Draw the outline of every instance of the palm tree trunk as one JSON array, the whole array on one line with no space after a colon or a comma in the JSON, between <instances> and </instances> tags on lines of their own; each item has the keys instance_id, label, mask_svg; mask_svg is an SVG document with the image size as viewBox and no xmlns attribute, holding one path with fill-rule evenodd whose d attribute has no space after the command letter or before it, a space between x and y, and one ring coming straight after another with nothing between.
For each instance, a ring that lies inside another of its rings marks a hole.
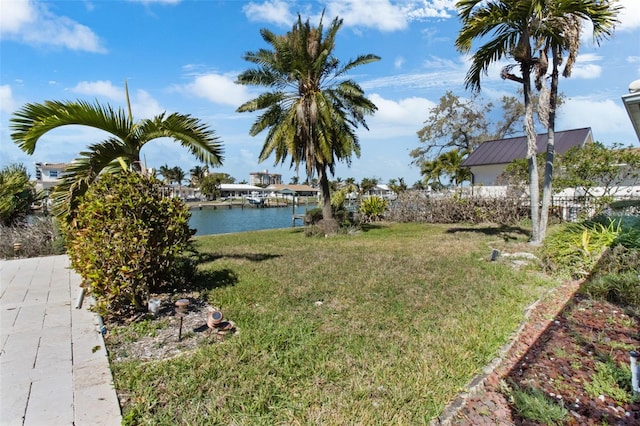
<instances>
[{"instance_id":1,"label":"palm tree trunk","mask_svg":"<svg viewBox=\"0 0 640 426\"><path fill-rule=\"evenodd\" d=\"M555 153L555 115L557 100L557 95L559 75L558 70L558 60L559 56L555 45L552 52L553 56L552 62L551 87L549 99L548 136L547 141L545 167L544 184L543 188L542 209L540 216L540 241L544 241L548 222L549 209L551 204L552 192L553 165Z\"/></svg>"},{"instance_id":2,"label":"palm tree trunk","mask_svg":"<svg viewBox=\"0 0 640 426\"><path fill-rule=\"evenodd\" d=\"M536 134L533 121L533 106L531 102L531 83L530 78L531 70L531 66L526 63L522 65L523 84L525 111L525 130L527 137L527 157L529 168L529 186L532 227L531 243L536 244L540 243L539 193L538 170L536 158L537 151Z\"/></svg>"},{"instance_id":3,"label":"palm tree trunk","mask_svg":"<svg viewBox=\"0 0 640 426\"><path fill-rule=\"evenodd\" d=\"M333 220L333 215L331 203L331 198L330 187L325 165L319 165L317 169L318 170L318 174L321 192L322 201L322 212L324 220Z\"/></svg>"}]
</instances>

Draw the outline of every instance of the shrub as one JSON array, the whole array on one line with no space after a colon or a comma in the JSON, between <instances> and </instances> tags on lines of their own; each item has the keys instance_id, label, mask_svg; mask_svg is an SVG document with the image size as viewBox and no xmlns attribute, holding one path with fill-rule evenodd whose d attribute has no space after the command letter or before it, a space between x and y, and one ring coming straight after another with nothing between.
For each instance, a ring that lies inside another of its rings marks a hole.
<instances>
[{"instance_id":1,"label":"shrub","mask_svg":"<svg viewBox=\"0 0 640 426\"><path fill-rule=\"evenodd\" d=\"M362 222L372 222L380 220L384 217L384 214L387 209L389 204L387 200L377 196L370 196L372 197L364 198L361 202L360 208L360 212L362 215Z\"/></svg>"},{"instance_id":2,"label":"shrub","mask_svg":"<svg viewBox=\"0 0 640 426\"><path fill-rule=\"evenodd\" d=\"M308 224L314 225L318 223L323 218L322 209L318 207L317 207L307 211L305 217L305 223Z\"/></svg>"},{"instance_id":3,"label":"shrub","mask_svg":"<svg viewBox=\"0 0 640 426\"><path fill-rule=\"evenodd\" d=\"M607 249L612 246L622 232L620 221L609 219L605 220L599 219L595 221L590 220L577 223L570 223L562 229L546 238L543 249L543 259L548 270L560 272L566 272L575 278L583 278L589 275Z\"/></svg>"},{"instance_id":4,"label":"shrub","mask_svg":"<svg viewBox=\"0 0 640 426\"><path fill-rule=\"evenodd\" d=\"M158 180L136 173L104 174L91 185L86 194L80 199L74 220L62 226L67 240L67 248L73 268L83 277L83 284L96 299L98 312L103 314L122 315L133 309L144 310L149 293L166 289L179 274L178 258L187 247L194 232L188 225L190 214L186 204L179 199L162 197Z\"/></svg>"}]
</instances>

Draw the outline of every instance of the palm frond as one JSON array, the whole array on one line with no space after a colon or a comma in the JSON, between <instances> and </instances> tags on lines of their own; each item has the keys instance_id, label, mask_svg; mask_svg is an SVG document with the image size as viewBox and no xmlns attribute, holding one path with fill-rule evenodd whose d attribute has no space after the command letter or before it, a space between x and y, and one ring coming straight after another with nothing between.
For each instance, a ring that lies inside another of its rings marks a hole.
<instances>
[{"instance_id":1,"label":"palm frond","mask_svg":"<svg viewBox=\"0 0 640 426\"><path fill-rule=\"evenodd\" d=\"M10 121L10 127L13 131L11 138L24 151L29 154L33 154L38 141L45 133L56 128L68 125L79 125L92 127L109 133L123 140L127 138L132 124L123 110L114 110L109 106L103 106L97 103L91 104L82 100L65 102L57 101L46 101L42 103L28 103L14 113Z\"/></svg>"}]
</instances>

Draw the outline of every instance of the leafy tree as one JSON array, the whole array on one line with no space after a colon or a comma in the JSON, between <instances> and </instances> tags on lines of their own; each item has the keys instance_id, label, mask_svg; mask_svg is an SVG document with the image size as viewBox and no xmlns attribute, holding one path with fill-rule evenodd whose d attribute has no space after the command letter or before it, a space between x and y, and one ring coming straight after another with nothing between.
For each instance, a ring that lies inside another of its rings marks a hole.
<instances>
[{"instance_id":1,"label":"leafy tree","mask_svg":"<svg viewBox=\"0 0 640 426\"><path fill-rule=\"evenodd\" d=\"M424 146L414 149L410 154L418 165L421 160L431 159L451 149L457 149L462 152L470 153L479 145L486 140L499 139L513 135L521 131L522 115L522 104L512 97L502 97L501 109L504 119L492 126L490 116L495 108L492 103L483 101L475 92L470 99L462 99L449 90L439 100L439 104L429 110L429 114L424 127L417 132L419 140Z\"/></svg>"},{"instance_id":2,"label":"leafy tree","mask_svg":"<svg viewBox=\"0 0 640 426\"><path fill-rule=\"evenodd\" d=\"M496 109L493 103L484 101L477 93L473 93L471 99L464 99L454 95L452 91L447 91L445 95L441 97L438 105L432 108L423 128L419 130L417 134L422 145L409 153L413 159L412 163L420 167L421 172L430 183L442 183L441 178L454 176L461 178L468 175L468 171L447 170L445 174L442 165L451 163L452 157L451 151L455 150L461 161L484 141L504 138L521 132L523 120L523 105L514 97L505 96L501 99L500 108L502 119L497 121L491 119ZM443 173L432 173L443 170Z\"/></svg>"},{"instance_id":3,"label":"leafy tree","mask_svg":"<svg viewBox=\"0 0 640 426\"><path fill-rule=\"evenodd\" d=\"M208 198L212 199L216 199L220 194L220 188L221 184L230 184L235 182L235 178L226 173L210 173L203 178L200 184L200 189L202 194Z\"/></svg>"},{"instance_id":4,"label":"leafy tree","mask_svg":"<svg viewBox=\"0 0 640 426\"><path fill-rule=\"evenodd\" d=\"M555 149L555 120L558 101L559 67L564 63L562 74L566 78L570 77L579 49L583 23L586 19L592 24L594 40L598 43L603 39L611 35L613 30L620 7L615 5L610 1L597 0L561 1L540 1L543 10L542 14L543 18L536 30L537 45L541 46L540 50L541 60L536 65L536 86L538 90L543 90L543 99L548 100L547 105L542 104L540 109L548 111L547 122L547 141L542 203L540 214L540 240L544 239L547 227L549 208L551 204ZM548 94L543 80L547 71L548 57L551 57L552 68L550 82L550 90Z\"/></svg>"},{"instance_id":5,"label":"leafy tree","mask_svg":"<svg viewBox=\"0 0 640 426\"><path fill-rule=\"evenodd\" d=\"M283 163L291 156L291 167L305 163L308 177L317 173L321 189L323 218L328 222L333 221L328 173L334 174L337 160L350 163L352 155L360 156L360 147L355 129L359 124L368 129L364 117L375 112L377 108L365 95L360 86L353 80L344 77L347 72L358 66L378 61L380 57L370 54L362 55L343 65L334 55L336 34L344 22L336 17L326 31L321 18L318 27L311 26L308 19L305 23L298 15L298 21L286 35L277 35L266 29L261 30L262 37L272 48L246 53L244 58L257 66L240 74L237 80L239 84L261 86L270 90L238 107L238 112L251 112L264 110L251 127L250 134L254 136L269 128L259 159L263 161L274 153L276 163Z\"/></svg>"},{"instance_id":6,"label":"leafy tree","mask_svg":"<svg viewBox=\"0 0 640 426\"><path fill-rule=\"evenodd\" d=\"M11 164L0 170L0 223L5 226L12 226L24 222L30 211L31 204L39 199L39 197L33 185L30 181L26 168L23 164Z\"/></svg>"},{"instance_id":7,"label":"leafy tree","mask_svg":"<svg viewBox=\"0 0 640 426\"><path fill-rule=\"evenodd\" d=\"M290 184L297 185L299 184L299 177L297 176L293 176L290 181Z\"/></svg>"},{"instance_id":8,"label":"leafy tree","mask_svg":"<svg viewBox=\"0 0 640 426\"><path fill-rule=\"evenodd\" d=\"M74 101L46 101L42 103L26 104L15 113L11 120L12 139L21 149L29 154L33 154L39 139L49 131L66 125L80 125L92 127L106 132L110 135L101 142L90 145L86 151L82 151L66 170L61 182L53 190L54 213L71 219L71 214L77 206L77 197L83 194L101 173L120 173L129 168L141 171L140 152L144 145L154 139L168 137L184 146L200 161L209 165L220 165L223 159L221 143L213 130L199 120L188 115L176 113L169 114L163 113L151 119L144 119L137 122L133 121L128 94L126 89L128 113L121 109L115 110L109 105L93 104L80 100Z\"/></svg>"},{"instance_id":9,"label":"leafy tree","mask_svg":"<svg viewBox=\"0 0 640 426\"><path fill-rule=\"evenodd\" d=\"M180 187L182 184L186 178L186 174L182 168L178 166L176 166L172 168L172 173L173 181L177 183Z\"/></svg>"},{"instance_id":10,"label":"leafy tree","mask_svg":"<svg viewBox=\"0 0 640 426\"><path fill-rule=\"evenodd\" d=\"M625 185L631 186L640 184L640 152L636 149L622 149L618 146L609 149L599 142L595 142L582 147L574 147L567 151L560 159L560 165L559 172L554 182L554 186L559 189L570 188L576 189L578 193L582 193L588 196L602 196L607 197L613 195L618 187Z\"/></svg>"}]
</instances>

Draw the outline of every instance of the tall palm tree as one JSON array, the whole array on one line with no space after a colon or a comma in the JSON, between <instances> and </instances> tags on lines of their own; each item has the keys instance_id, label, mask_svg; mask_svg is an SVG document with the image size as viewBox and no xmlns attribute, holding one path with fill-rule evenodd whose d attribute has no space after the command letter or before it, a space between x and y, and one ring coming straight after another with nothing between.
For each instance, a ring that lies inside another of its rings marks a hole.
<instances>
[{"instance_id":1,"label":"tall palm tree","mask_svg":"<svg viewBox=\"0 0 640 426\"><path fill-rule=\"evenodd\" d=\"M109 105L93 104L80 100L74 101L49 101L26 104L15 113L11 120L12 139L21 149L29 154L33 154L39 139L49 131L66 125L80 125L92 127L106 132L110 135L101 142L89 145L87 151L82 151L66 170L60 184L55 187L52 196L56 214L70 219L77 204L77 197L83 194L100 173L116 172L129 168L141 171L140 152L145 143L158 138L168 137L186 147L201 162L212 165L220 165L223 160L223 149L221 143L213 130L199 120L188 115L176 113L169 114L163 113L151 119L144 119L137 122L133 121L127 89L128 114L121 109L115 110Z\"/></svg>"},{"instance_id":2,"label":"tall palm tree","mask_svg":"<svg viewBox=\"0 0 640 426\"><path fill-rule=\"evenodd\" d=\"M286 35L277 35L266 29L260 31L263 38L272 48L245 53L244 59L257 66L240 74L236 83L265 87L269 90L240 106L237 112L251 112L264 110L251 127L250 133L253 137L268 128L266 139L259 157L260 162L266 160L271 154L275 154L275 163L284 163L290 155L292 167L305 162L308 177L317 173L321 187L323 219L333 220L328 173L334 174L336 161L344 161L350 164L353 153L359 157L360 147L355 129L359 124L368 129L364 117L375 112L377 108L364 94L363 90L355 81L345 78L345 74L355 67L376 61L381 58L372 54L362 55L343 65L334 55L336 34L342 25L342 20L336 17L325 32L321 17L318 27L313 27L298 16L298 21Z\"/></svg>"},{"instance_id":3,"label":"tall palm tree","mask_svg":"<svg viewBox=\"0 0 640 426\"><path fill-rule=\"evenodd\" d=\"M607 0L585 0L573 1L549 0L543 2L544 18L540 23L536 31L537 43L540 47L541 57L545 58L550 57L552 68L550 76L550 91L548 91L548 108L542 108L548 111L547 122L547 141L542 203L540 214L540 237L544 240L548 219L548 214L552 196L553 167L555 152L555 122L557 103L560 68L564 61L562 75L566 78L570 77L580 46L580 38L584 21L590 21L593 28L593 39L598 44L604 39L612 35L620 7ZM544 79L546 75L548 61L540 61L536 68L536 86L538 90L545 89Z\"/></svg>"},{"instance_id":4,"label":"tall palm tree","mask_svg":"<svg viewBox=\"0 0 640 426\"><path fill-rule=\"evenodd\" d=\"M487 73L488 67L494 62L504 58L512 58L518 64L505 67L500 75L505 79L513 80L522 85L525 110L525 132L527 136L527 159L529 167L529 185L532 225L531 241L535 243L539 242L539 189L536 156L537 149L535 128L533 122L533 106L531 100L531 74L540 58L534 55L532 47L534 27L540 20L539 0L460 0L456 5L463 24L455 43L459 51L466 53L470 51L474 40L493 36L473 54L471 66L466 76L466 87L480 92L482 75ZM519 67L520 75L512 73L513 66Z\"/></svg>"}]
</instances>

